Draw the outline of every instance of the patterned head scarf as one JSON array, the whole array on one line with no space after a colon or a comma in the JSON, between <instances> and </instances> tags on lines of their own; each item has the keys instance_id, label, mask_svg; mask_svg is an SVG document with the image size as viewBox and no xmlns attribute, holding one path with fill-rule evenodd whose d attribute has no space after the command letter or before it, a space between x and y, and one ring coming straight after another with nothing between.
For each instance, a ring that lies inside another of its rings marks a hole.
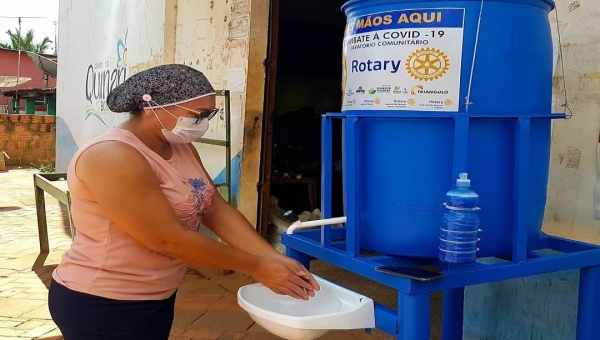
<instances>
[{"instance_id":1,"label":"patterned head scarf","mask_svg":"<svg viewBox=\"0 0 600 340\"><path fill-rule=\"evenodd\" d=\"M166 106L174 104L179 104L211 94L216 93L209 81L203 73L189 66L178 64L169 64L151 68L136 74L132 76L111 91L107 98L107 104L109 109L113 112L136 112L146 107L150 107L150 97L153 104L160 106Z\"/></svg>"}]
</instances>

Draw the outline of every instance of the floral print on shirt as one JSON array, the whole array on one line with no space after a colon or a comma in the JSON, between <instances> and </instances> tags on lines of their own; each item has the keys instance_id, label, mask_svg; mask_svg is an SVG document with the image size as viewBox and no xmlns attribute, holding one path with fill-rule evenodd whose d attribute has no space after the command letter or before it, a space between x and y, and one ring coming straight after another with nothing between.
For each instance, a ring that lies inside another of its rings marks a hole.
<instances>
[{"instance_id":1,"label":"floral print on shirt","mask_svg":"<svg viewBox=\"0 0 600 340\"><path fill-rule=\"evenodd\" d=\"M177 218L186 230L198 231L200 225L205 212L210 206L213 203L215 190L211 184L207 183L205 179L201 178L197 178L185 179L181 178L182 183L187 187L187 193L184 200L175 203L174 208Z\"/></svg>"}]
</instances>

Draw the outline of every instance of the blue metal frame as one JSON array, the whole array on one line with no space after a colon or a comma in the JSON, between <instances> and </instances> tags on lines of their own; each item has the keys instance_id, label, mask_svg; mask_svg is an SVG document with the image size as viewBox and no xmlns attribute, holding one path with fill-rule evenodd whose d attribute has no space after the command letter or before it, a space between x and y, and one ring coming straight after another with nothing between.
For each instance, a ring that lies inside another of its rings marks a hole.
<instances>
[{"instance_id":1,"label":"blue metal frame","mask_svg":"<svg viewBox=\"0 0 600 340\"><path fill-rule=\"evenodd\" d=\"M469 119L490 118L513 119L517 120L516 147L517 163L515 171L515 211L513 233L513 251L510 259L497 259L483 263L479 261L471 265L451 266L441 263L435 259L421 259L391 256L360 256L360 232L353 197L344 197L348 220L345 227L324 226L319 230L300 230L291 235L282 234L281 241L286 247L287 255L296 259L308 267L310 256L315 257L390 287L398 291L398 311L393 310L379 304L375 306L376 327L403 340L430 340L430 293L443 290L442 335L444 340L462 340L464 290L467 286L581 268L581 272L578 313L577 340L590 340L598 338L593 329L594 325L600 324L600 313L595 312L600 303L600 291L595 287L600 287L600 246L544 235L528 250L526 205L522 204L527 198L530 123L532 119L546 119L565 118L562 114L521 115L496 117L459 114L439 114L423 113L422 117L454 117L457 134L468 135ZM356 178L359 178L356 155L356 126L361 114L334 113L324 116L322 123L323 142L322 202L323 218L331 218L332 143L331 139L332 119L342 119L348 144L344 152L344 187L347 192L355 192ZM432 266L445 269L443 278L425 282L379 272L374 269L387 264L399 264L410 267ZM455 175L466 170L467 154L467 144L464 138L457 138L453 168ZM383 112L370 112L369 117L399 117Z\"/></svg>"}]
</instances>

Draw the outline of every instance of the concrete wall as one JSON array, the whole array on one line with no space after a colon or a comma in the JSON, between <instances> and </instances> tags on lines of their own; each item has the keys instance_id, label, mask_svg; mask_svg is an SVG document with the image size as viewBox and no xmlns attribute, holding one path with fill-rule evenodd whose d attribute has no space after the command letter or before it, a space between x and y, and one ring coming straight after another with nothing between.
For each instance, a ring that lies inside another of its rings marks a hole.
<instances>
[{"instance_id":1,"label":"concrete wall","mask_svg":"<svg viewBox=\"0 0 600 340\"><path fill-rule=\"evenodd\" d=\"M5 151L11 158L6 160L6 164L11 165L27 165L31 163L38 165L42 165L53 164L55 160L56 125L54 116L41 116L14 114L0 114L0 151Z\"/></svg>"},{"instance_id":2,"label":"concrete wall","mask_svg":"<svg viewBox=\"0 0 600 340\"><path fill-rule=\"evenodd\" d=\"M249 1L236 1L232 4L220 1L209 1L195 0L189 1L177 0L176 14L175 62L191 66L205 73L215 88L220 89L232 88L231 106L232 132L232 155L236 158L235 166L232 170L232 177L235 177L235 190L232 190L233 200L237 202L239 198L240 164L243 130L241 124L244 104L248 48L249 14ZM195 143L197 148L207 169L213 178L218 177L218 182L224 182L225 152L224 148ZM211 122L210 128L205 137L224 140L226 136L225 121L218 117ZM227 85L241 78L242 84L236 88ZM223 108L224 102L218 99L217 105Z\"/></svg>"},{"instance_id":3,"label":"concrete wall","mask_svg":"<svg viewBox=\"0 0 600 340\"><path fill-rule=\"evenodd\" d=\"M594 219L593 193L596 180L596 151L600 126L600 28L600 2L592 1L556 0L560 27L564 68L564 76L560 60L557 65L554 80L555 112L564 112L562 106L566 95L573 114L572 119L554 122L551 154L550 175L544 231L550 234L600 245L600 220ZM530 339L558 340L575 339L579 270L570 271L467 288L466 299L465 339L481 340ZM556 26L556 11L550 14L555 40L558 40Z\"/></svg>"},{"instance_id":4,"label":"concrete wall","mask_svg":"<svg viewBox=\"0 0 600 340\"><path fill-rule=\"evenodd\" d=\"M558 0L558 6L562 43L564 70L563 76L561 62L558 63L554 83L556 102L555 111L563 112L561 106L565 101L565 94L573 114L572 119L557 121L554 125L550 179L545 224L545 231L552 234L600 244L600 220L594 219L594 188L596 181L596 154L600 129L600 25L600 2L588 1Z\"/></svg>"},{"instance_id":5,"label":"concrete wall","mask_svg":"<svg viewBox=\"0 0 600 340\"><path fill-rule=\"evenodd\" d=\"M60 0L59 56L57 94L57 170L65 171L74 153L86 142L120 123L127 115L110 112L106 106L106 97L110 89L121 83L129 76L147 68L164 63L166 53L164 47L165 36L170 32L165 32L165 0L137 0L133 1L105 0L92 0L83 2L72 0Z\"/></svg>"},{"instance_id":6,"label":"concrete wall","mask_svg":"<svg viewBox=\"0 0 600 340\"><path fill-rule=\"evenodd\" d=\"M252 223L257 223L258 194L257 185L259 179L260 169L261 141L263 124L262 124L266 75L264 64L267 55L269 24L269 0L251 0L251 6L249 40L248 67L247 77L248 81L244 120L244 160L242 164L242 170L243 178L241 182L240 199L240 209Z\"/></svg>"},{"instance_id":7,"label":"concrete wall","mask_svg":"<svg viewBox=\"0 0 600 340\"><path fill-rule=\"evenodd\" d=\"M252 0L212 1L194 0L188 1L178 0L176 4L176 16L175 63L184 63L205 72L216 89L228 89L232 92L231 105L233 200L244 214L252 223L256 223L257 199L257 191L256 187L260 165L260 141L262 129L262 117L265 75L263 63L266 56L268 29L268 0ZM225 152L223 148L197 144L196 145L208 170L218 183L224 181ZM225 123L221 120L215 118L206 138L225 139Z\"/></svg>"},{"instance_id":8,"label":"concrete wall","mask_svg":"<svg viewBox=\"0 0 600 340\"><path fill-rule=\"evenodd\" d=\"M257 194L256 187L260 165L260 143L265 74L263 64L266 54L268 31L268 0L241 0L219 1L196 0L106 1L96 0L85 2L60 0L60 56L58 94L58 136L57 169L65 169L78 148L90 139L119 124L128 115L111 113L105 106L106 93L90 96L88 90L99 82L92 75L105 72L121 72L114 84L118 84L133 74L153 66L168 63L183 63L205 72L216 89L230 89L232 93L232 182L234 203L241 202L240 208L253 224L256 220ZM196 144L211 176L217 184L224 182L225 148ZM225 139L225 125L220 116L211 122L206 138ZM91 30L79 29L84 26L95 28ZM218 105L223 107L223 100L218 100Z\"/></svg>"}]
</instances>

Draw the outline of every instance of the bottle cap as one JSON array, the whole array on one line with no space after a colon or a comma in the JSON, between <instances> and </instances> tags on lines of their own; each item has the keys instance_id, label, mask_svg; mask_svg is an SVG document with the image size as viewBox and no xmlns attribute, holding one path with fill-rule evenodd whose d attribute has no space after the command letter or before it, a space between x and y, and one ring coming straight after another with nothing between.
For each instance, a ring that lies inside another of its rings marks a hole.
<instances>
[{"instance_id":1,"label":"bottle cap","mask_svg":"<svg viewBox=\"0 0 600 340\"><path fill-rule=\"evenodd\" d=\"M468 179L468 174L466 173L461 173L460 172L459 177L456 182L456 185L459 187L469 187L472 180Z\"/></svg>"}]
</instances>

